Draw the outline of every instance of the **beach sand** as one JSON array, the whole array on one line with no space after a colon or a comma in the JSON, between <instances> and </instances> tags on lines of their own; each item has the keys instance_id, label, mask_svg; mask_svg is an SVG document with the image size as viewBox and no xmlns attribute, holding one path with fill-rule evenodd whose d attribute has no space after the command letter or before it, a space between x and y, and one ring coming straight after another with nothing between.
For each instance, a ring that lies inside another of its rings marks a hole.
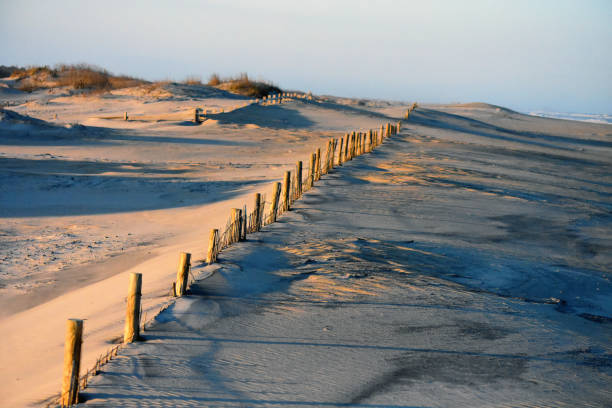
<instances>
[{"instance_id":1,"label":"beach sand","mask_svg":"<svg viewBox=\"0 0 612 408\"><path fill-rule=\"evenodd\" d=\"M128 347L95 378L83 396L99 406L272 406L349 404L371 406L449 406L485 406L497 401L511 405L522 389L522 403L569 405L584 398L599 407L609 400L612 287L610 279L611 126L531 117L490 105L480 104L421 107L403 125L402 133L375 152L356 159L326 177L280 222L223 252L219 266L202 265L209 229L223 226L231 208L251 205L253 192L269 193L272 183L332 137L338 138L348 130L366 130L401 118L407 105L332 98L231 109L247 99L202 87L169 86L155 97L133 89L102 96L31 95L32 101L19 100L9 109L19 115L0 121L1 311L1 370L3 405L18 406L41 403L59 391L65 319L86 318L82 368L86 369L121 336L129 272L143 272L143 312L152 315L167 301L181 250L194 254L194 276L213 276L195 283L191 294L160 315L146 333L146 341ZM226 110L195 126L189 119L194 105ZM105 119L121 117L126 110L133 120Z\"/></svg>"}]
</instances>

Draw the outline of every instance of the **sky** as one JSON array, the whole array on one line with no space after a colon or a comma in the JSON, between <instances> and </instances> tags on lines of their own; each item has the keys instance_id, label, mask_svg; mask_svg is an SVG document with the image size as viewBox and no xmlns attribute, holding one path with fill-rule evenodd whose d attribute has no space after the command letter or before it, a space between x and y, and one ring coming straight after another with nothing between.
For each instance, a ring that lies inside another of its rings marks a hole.
<instances>
[{"instance_id":1,"label":"sky","mask_svg":"<svg viewBox=\"0 0 612 408\"><path fill-rule=\"evenodd\" d=\"M247 72L251 77L270 80L284 89L309 91L320 94L430 103L487 102L526 112L534 110L612 114L612 0L405 0L315 0L303 1L281 0L142 1L0 0L0 65L54 65L60 63L89 63L105 68L114 73L131 75L151 80L182 80L191 75L206 80L213 72L226 76Z\"/></svg>"}]
</instances>

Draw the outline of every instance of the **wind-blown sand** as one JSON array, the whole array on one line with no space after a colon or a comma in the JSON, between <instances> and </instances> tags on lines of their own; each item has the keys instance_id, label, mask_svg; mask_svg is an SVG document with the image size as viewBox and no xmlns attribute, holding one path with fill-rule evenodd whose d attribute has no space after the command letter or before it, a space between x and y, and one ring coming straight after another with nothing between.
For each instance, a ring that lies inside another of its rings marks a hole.
<instances>
[{"instance_id":1,"label":"wind-blown sand","mask_svg":"<svg viewBox=\"0 0 612 408\"><path fill-rule=\"evenodd\" d=\"M143 311L151 317L167 300L181 250L193 253L196 260L203 258L210 229L223 226L231 208L252 202L253 192L266 192L297 159L305 160L314 148L353 125L372 127L384 121L384 115L373 113L357 116L351 107L324 108L318 104L298 102L269 106L251 106L231 112L232 107L248 99L203 86L186 87L169 83L164 89L162 99L136 90L119 90L103 96L68 96L59 91L1 96L14 105L0 114L0 214L2 221L0 240L0 325L3 335L0 359L1 393L5 404L20 406L41 401L58 392L61 372L65 320L73 317L86 319L83 367L88 367L121 336L128 273L144 273ZM224 108L228 113L213 116L197 127L190 120L194 106L215 109ZM128 121L101 118L121 116L126 110L133 119ZM167 117L168 112L178 112L181 119Z\"/></svg>"},{"instance_id":2,"label":"wind-blown sand","mask_svg":"<svg viewBox=\"0 0 612 408\"><path fill-rule=\"evenodd\" d=\"M193 273L217 273L193 286L193 293L159 316L143 343L130 346L84 392L89 404L103 406L270 406L351 404L358 406L485 406L493 404L572 405L584 400L600 407L610 401L612 290L609 278L612 134L610 126L530 117L485 104L420 108L405 124L403 133L372 154L360 157L327 177L279 223L222 253L220 266L196 266ZM126 111L150 115L189 111L195 105L232 107L237 97L209 93L204 86L198 95L151 100L143 96L64 97L14 106L10 109L28 117L2 122L0 133L2 244L2 394L6 405L17 406L40 401L59 390L65 318L85 318L84 369L121 334L128 272L144 273L145 311L152 314L166 300L180 251L191 251L197 260L203 257L209 229L223 225L230 208L252 203L252 192L266 192L274 180L326 140L350 129L368 129L401 117L404 107L382 103L293 102L278 106L251 106L195 126L186 121L124 121L99 119ZM54 111L63 122L85 126L54 126ZM48 123L29 123L30 116Z\"/></svg>"},{"instance_id":3,"label":"wind-blown sand","mask_svg":"<svg viewBox=\"0 0 612 408\"><path fill-rule=\"evenodd\" d=\"M192 285L191 293L159 316L141 344L133 345L92 381L84 396L89 406L360 406L364 407L533 406L609 406L612 401L609 385L612 378L610 251L610 143L595 139L582 125L570 124L573 137L554 135L559 122L529 118L490 106L420 108L404 126L404 130L372 154L360 157L331 173L279 222L222 253L219 264L199 268L203 275L215 274Z\"/></svg>"}]
</instances>

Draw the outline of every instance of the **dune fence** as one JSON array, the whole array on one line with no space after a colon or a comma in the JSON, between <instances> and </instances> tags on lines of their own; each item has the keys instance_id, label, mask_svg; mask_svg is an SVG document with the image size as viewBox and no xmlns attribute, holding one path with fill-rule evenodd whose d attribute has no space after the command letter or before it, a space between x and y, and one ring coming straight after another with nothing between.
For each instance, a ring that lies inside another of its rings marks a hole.
<instances>
[{"instance_id":1,"label":"dune fence","mask_svg":"<svg viewBox=\"0 0 612 408\"><path fill-rule=\"evenodd\" d=\"M356 157L373 151L388 138L398 133L401 129L401 121L394 124L386 123L376 130L372 129L365 132L353 131L338 139L330 138L323 148L318 148L309 156L308 167L304 167L304 162L298 160L294 170L284 172L282 182L274 182L271 197L267 200L264 194L258 193L254 195L252 211L248 213L247 206L231 209L229 217L222 231L215 228L210 231L205 260L207 264L216 263L219 255L224 249L247 239L247 235L258 232L265 226L274 223L286 212L325 175ZM141 338L140 333L146 329L146 314L143 318L141 307L142 277L141 273L131 273L129 279L125 324L123 342L114 346L98 358L94 366L81 376L80 369L82 336L84 329L84 321L79 319L69 319L67 323L61 393L46 406L68 407L78 403L80 392L87 387L89 379L98 374L103 366L117 356L120 349ZM191 254L183 252L179 257L176 281L172 283L169 298L149 321L153 320L173 303L175 299L189 293L189 276L192 282L196 279L190 274ZM282 103L283 98L308 98L312 99L312 95L300 94L277 94L257 101L257 103ZM406 117L417 107L416 102L407 111Z\"/></svg>"},{"instance_id":2,"label":"dune fence","mask_svg":"<svg viewBox=\"0 0 612 408\"><path fill-rule=\"evenodd\" d=\"M214 108L201 106L198 106L192 109L183 110L179 112L153 115L137 114L125 112L121 115L101 116L97 119L147 122L154 121L190 121L196 124L202 123L215 115L226 114L253 105L268 106L281 104L286 102L299 100L302 101L314 101L316 100L311 93L294 92L286 93L272 94L259 98L243 100L241 103L227 107L218 107Z\"/></svg>"}]
</instances>

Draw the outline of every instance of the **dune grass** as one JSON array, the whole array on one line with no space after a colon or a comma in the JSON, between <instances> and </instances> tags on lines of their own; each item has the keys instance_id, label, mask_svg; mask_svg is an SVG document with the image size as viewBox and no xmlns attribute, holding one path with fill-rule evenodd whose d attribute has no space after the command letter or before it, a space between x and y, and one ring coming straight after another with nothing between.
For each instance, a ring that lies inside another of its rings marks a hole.
<instances>
[{"instance_id":1,"label":"dune grass","mask_svg":"<svg viewBox=\"0 0 612 408\"><path fill-rule=\"evenodd\" d=\"M61 64L52 68L48 66L18 67L0 67L5 69L0 74L7 74L17 81L16 87L25 92L30 92L40 89L45 89L57 87L70 87L76 90L82 90L86 92L100 92L146 84L147 81L129 76L119 75L114 75L102 68L87 64Z\"/></svg>"},{"instance_id":2,"label":"dune grass","mask_svg":"<svg viewBox=\"0 0 612 408\"><path fill-rule=\"evenodd\" d=\"M183 80L183 83L187 85L203 85L201 78L199 76L191 75L193 76L189 76Z\"/></svg>"},{"instance_id":3,"label":"dune grass","mask_svg":"<svg viewBox=\"0 0 612 408\"><path fill-rule=\"evenodd\" d=\"M14 66L0 66L0 77L9 77L17 82L14 86L24 92L31 92L41 89L46 89L58 87L67 87L87 93L107 92L111 90L132 87L142 85L154 85L158 86L164 82L154 83L133 77L113 74L105 69L90 64L61 64L53 67L43 66L20 67ZM245 73L232 77L221 77L215 73L210 76L207 85L245 96L259 98L273 94L283 92L280 88L268 81L262 80L253 80ZM203 85L201 78L197 76L189 76L181 82L188 85Z\"/></svg>"},{"instance_id":4,"label":"dune grass","mask_svg":"<svg viewBox=\"0 0 612 408\"><path fill-rule=\"evenodd\" d=\"M243 73L235 77L222 78L217 74L215 73L210 76L208 83L209 86L213 86L231 92L246 96L258 98L276 93L282 93L281 89L270 82L266 81L255 81L249 78L248 74Z\"/></svg>"}]
</instances>

